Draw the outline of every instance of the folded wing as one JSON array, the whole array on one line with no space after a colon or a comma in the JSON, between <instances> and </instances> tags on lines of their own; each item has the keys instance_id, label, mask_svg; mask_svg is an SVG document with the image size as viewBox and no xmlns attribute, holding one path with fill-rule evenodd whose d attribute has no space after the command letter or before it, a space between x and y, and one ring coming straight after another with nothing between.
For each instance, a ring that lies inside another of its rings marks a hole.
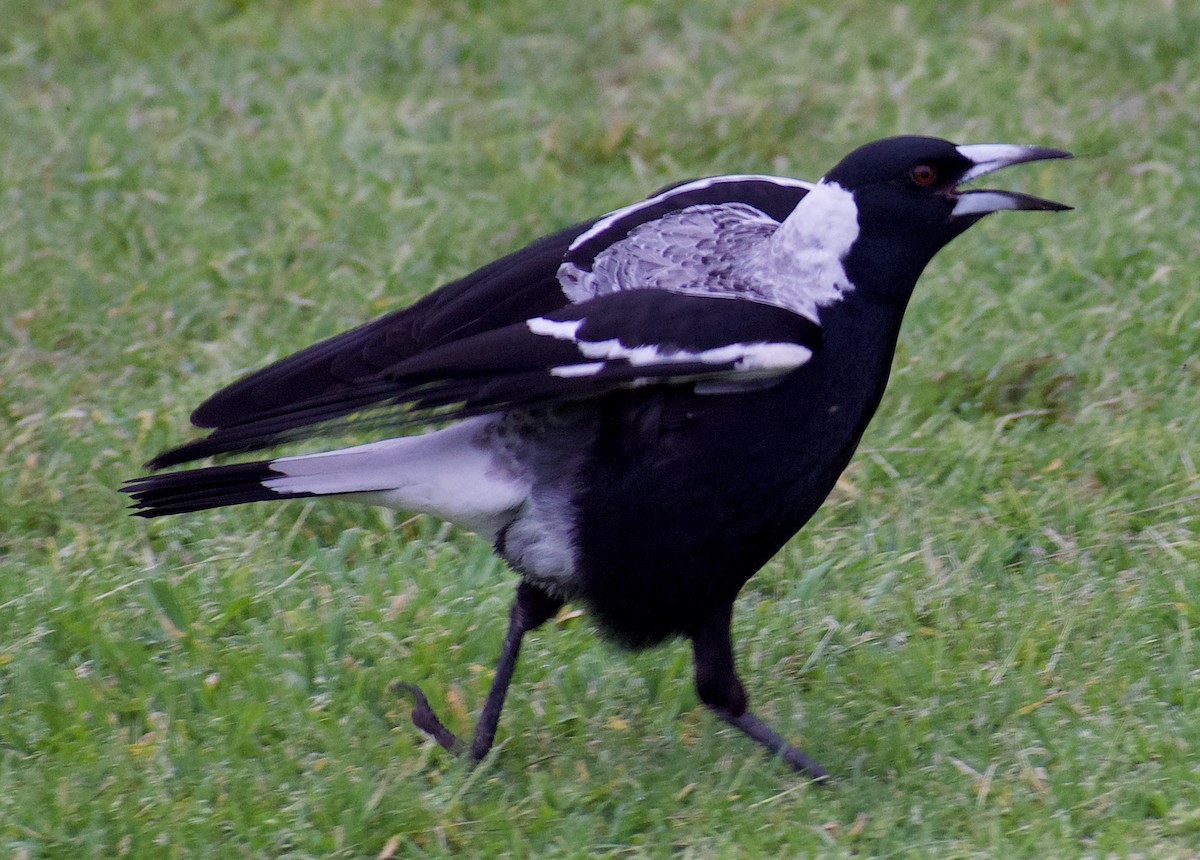
<instances>
[{"instance_id":1,"label":"folded wing","mask_svg":"<svg viewBox=\"0 0 1200 860\"><path fill-rule=\"evenodd\" d=\"M149 465L158 468L214 454L252 450L337 429L328 422L359 423L348 418L360 411L403 406L403 415L389 415L387 421L430 421L429 409L452 406L444 417L471 414L506 405L531 404L598 395L608 388L688 379L690 374L709 381L700 391L742 390L754 380L761 384L800 353L781 353L755 341L717 343L680 341L699 355L677 350L669 339L656 340L648 319L625 320L630 329L620 332L606 305L596 305L582 330L585 341L536 333L528 326L533 320L572 321L571 310L592 299L587 290L569 289L560 276L563 265L588 274L595 260L636 231L647 236L661 220L688 208L725 206L762 211L764 224L785 218L807 191L809 183L773 176L735 175L696 180L669 187L636 204L549 235L438 290L414 304L288 356L218 391L192 413L195 426L214 429L210 436L157 456ZM619 312L634 312L633 304L654 308L665 299L633 300ZM525 355L529 366L504 368L509 355ZM596 352L615 337L619 345L611 355ZM742 312L722 305L723 315L731 319ZM643 349L624 356L620 351L631 344ZM661 320L665 332L680 321ZM801 346L816 338L812 333L800 337ZM479 363L486 360L500 363L491 369ZM766 331L762 344L776 343ZM733 381L719 379L722 372L733 375ZM583 355L583 342L595 356Z\"/></svg>"},{"instance_id":2,"label":"folded wing","mask_svg":"<svg viewBox=\"0 0 1200 860\"><path fill-rule=\"evenodd\" d=\"M812 321L779 307L746 300L678 294L662 290L639 290L609 294L438 346L319 395L256 413L248 420L229 422L202 439L160 455L151 465L161 467L220 453L255 450L285 441L329 432L328 422L353 414L391 409L388 420L397 423L465 417L503 409L542 407L599 397L614 390L649 385L691 385L697 392L718 395L741 392L772 384L804 364L820 346L820 329Z\"/></svg>"}]
</instances>

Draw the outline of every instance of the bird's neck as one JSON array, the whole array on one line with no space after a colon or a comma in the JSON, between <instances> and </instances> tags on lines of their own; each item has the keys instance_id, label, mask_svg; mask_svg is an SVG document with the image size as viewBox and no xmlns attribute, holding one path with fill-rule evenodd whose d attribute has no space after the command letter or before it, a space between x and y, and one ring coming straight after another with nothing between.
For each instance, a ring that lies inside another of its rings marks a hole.
<instances>
[{"instance_id":1,"label":"bird's neck","mask_svg":"<svg viewBox=\"0 0 1200 860\"><path fill-rule=\"evenodd\" d=\"M855 288L842 263L859 235L857 210L852 194L835 183L818 183L804 197L769 239L764 242L751 265L755 278L769 284L773 301L817 321L821 307L836 303Z\"/></svg>"}]
</instances>

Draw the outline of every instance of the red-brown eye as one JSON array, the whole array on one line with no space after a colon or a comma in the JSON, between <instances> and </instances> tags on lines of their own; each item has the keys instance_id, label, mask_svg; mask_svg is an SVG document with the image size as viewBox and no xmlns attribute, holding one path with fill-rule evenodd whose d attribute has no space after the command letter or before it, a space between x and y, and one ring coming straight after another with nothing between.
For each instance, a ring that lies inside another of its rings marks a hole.
<instances>
[{"instance_id":1,"label":"red-brown eye","mask_svg":"<svg viewBox=\"0 0 1200 860\"><path fill-rule=\"evenodd\" d=\"M934 183L937 178L937 172L936 168L928 164L918 164L911 169L909 173L910 178L917 186L928 186Z\"/></svg>"}]
</instances>

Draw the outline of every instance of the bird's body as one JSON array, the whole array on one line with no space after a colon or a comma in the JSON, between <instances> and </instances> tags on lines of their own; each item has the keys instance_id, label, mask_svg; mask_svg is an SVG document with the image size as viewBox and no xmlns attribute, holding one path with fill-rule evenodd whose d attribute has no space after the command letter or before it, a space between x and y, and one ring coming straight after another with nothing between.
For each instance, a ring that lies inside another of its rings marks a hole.
<instances>
[{"instance_id":1,"label":"bird's body","mask_svg":"<svg viewBox=\"0 0 1200 860\"><path fill-rule=\"evenodd\" d=\"M743 584L818 510L852 455L883 394L905 306L921 270L938 249L991 210L1066 208L1011 192L959 191L958 182L1008 164L1066 155L1055 150L999 145L961 147L927 138L898 138L863 146L817 184L770 176L711 177L670 188L634 205L547 237L404 309L278 362L214 395L192 415L197 425L215 428L208 437L162 455L151 465L164 466L213 454L253 450L346 426L377 409L398 422L455 418L447 427L336 451L138 478L130 488L142 515L169 514L249 501L326 495L434 514L478 531L522 577L502 663L471 751L479 758L489 747L522 634L546 619L565 600L582 600L613 638L638 648L683 635L694 642L699 695L717 714L813 776L824 772L750 714L734 670L728 631L732 603ZM416 690L414 720L449 748L457 745Z\"/></svg>"}]
</instances>

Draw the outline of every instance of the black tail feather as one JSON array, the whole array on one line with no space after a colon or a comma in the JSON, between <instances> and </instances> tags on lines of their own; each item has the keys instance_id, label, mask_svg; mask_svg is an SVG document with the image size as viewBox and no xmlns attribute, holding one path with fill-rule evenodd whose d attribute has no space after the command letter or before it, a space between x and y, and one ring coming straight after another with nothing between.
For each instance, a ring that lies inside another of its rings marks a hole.
<instances>
[{"instance_id":1,"label":"black tail feather","mask_svg":"<svg viewBox=\"0 0 1200 860\"><path fill-rule=\"evenodd\" d=\"M153 517L190 512L251 502L317 496L313 493L280 493L265 486L264 481L282 476L271 469L269 460L248 463L216 466L158 475L145 476L127 481L120 490L132 497L134 516Z\"/></svg>"}]
</instances>

